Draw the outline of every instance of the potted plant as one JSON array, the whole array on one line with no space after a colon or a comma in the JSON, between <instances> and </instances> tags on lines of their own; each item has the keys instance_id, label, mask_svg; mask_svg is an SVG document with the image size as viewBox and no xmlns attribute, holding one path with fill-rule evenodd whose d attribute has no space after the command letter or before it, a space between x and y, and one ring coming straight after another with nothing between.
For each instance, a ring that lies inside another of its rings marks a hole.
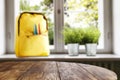
<instances>
[{"instance_id":1,"label":"potted plant","mask_svg":"<svg viewBox=\"0 0 120 80\"><path fill-rule=\"evenodd\" d=\"M65 28L63 32L65 43L66 44L67 44L68 51L69 55L74 55L74 56L79 54L79 43L83 42L82 41L83 36L82 29L78 28L74 28L66 27Z\"/></svg>"},{"instance_id":2,"label":"potted plant","mask_svg":"<svg viewBox=\"0 0 120 80\"><path fill-rule=\"evenodd\" d=\"M93 26L85 28L84 29L84 36L82 41L84 45L85 43L86 52L88 56L95 56L96 54L97 45L99 40L100 34L100 32L98 28Z\"/></svg>"}]
</instances>

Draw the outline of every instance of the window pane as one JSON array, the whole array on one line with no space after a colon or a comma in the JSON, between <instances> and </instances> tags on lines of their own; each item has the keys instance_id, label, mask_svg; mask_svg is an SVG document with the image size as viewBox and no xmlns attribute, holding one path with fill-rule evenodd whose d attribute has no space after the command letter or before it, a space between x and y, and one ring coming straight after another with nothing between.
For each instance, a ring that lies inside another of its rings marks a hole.
<instances>
[{"instance_id":1,"label":"window pane","mask_svg":"<svg viewBox=\"0 0 120 80\"><path fill-rule=\"evenodd\" d=\"M98 23L98 0L64 0L64 26L70 28L75 28L80 27L84 28L85 27L89 27L93 26L97 27L99 26Z\"/></svg>"},{"instance_id":2,"label":"window pane","mask_svg":"<svg viewBox=\"0 0 120 80\"><path fill-rule=\"evenodd\" d=\"M19 5L20 11L36 11L42 13L44 13L46 17L48 20L49 33L49 37L50 45L53 45L54 43L53 44L54 40L54 35L53 37L54 31L54 13L53 0L20 0L20 7Z\"/></svg>"},{"instance_id":3,"label":"window pane","mask_svg":"<svg viewBox=\"0 0 120 80\"><path fill-rule=\"evenodd\" d=\"M64 3L64 8L65 16L64 14L65 18L64 17L65 21L65 24L67 24L73 27L86 27L92 25L97 26L98 24L98 0L65 0Z\"/></svg>"}]
</instances>

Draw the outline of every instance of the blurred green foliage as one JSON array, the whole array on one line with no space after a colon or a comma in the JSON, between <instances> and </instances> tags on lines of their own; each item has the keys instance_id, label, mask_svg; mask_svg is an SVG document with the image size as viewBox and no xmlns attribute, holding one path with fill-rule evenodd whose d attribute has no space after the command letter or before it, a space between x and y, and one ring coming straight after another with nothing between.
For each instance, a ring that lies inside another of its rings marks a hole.
<instances>
[{"instance_id":1,"label":"blurred green foliage","mask_svg":"<svg viewBox=\"0 0 120 80\"><path fill-rule=\"evenodd\" d=\"M64 38L65 42L65 44L72 43L78 43L83 45L87 43L98 43L100 35L100 32L98 28L93 26L89 27L83 28L73 28L65 27L65 29L63 31Z\"/></svg>"},{"instance_id":2,"label":"blurred green foliage","mask_svg":"<svg viewBox=\"0 0 120 80\"><path fill-rule=\"evenodd\" d=\"M49 32L48 31L49 38L49 42L52 46L54 43L54 30L53 26L51 26L48 28Z\"/></svg>"},{"instance_id":3,"label":"blurred green foliage","mask_svg":"<svg viewBox=\"0 0 120 80\"><path fill-rule=\"evenodd\" d=\"M26 0L20 0L20 11L33 11L31 10L36 11L38 11L40 8L41 7L37 5L31 6L30 7L30 3Z\"/></svg>"},{"instance_id":4,"label":"blurred green foliage","mask_svg":"<svg viewBox=\"0 0 120 80\"><path fill-rule=\"evenodd\" d=\"M91 26L98 26L98 0L81 0L81 4L80 5L85 8L85 12L82 13L83 16L86 16L84 18L86 22L87 20L87 23Z\"/></svg>"},{"instance_id":5,"label":"blurred green foliage","mask_svg":"<svg viewBox=\"0 0 120 80\"><path fill-rule=\"evenodd\" d=\"M82 28L73 28L65 27L65 29L63 31L64 38L65 42L65 44L72 43L77 43L81 44L82 42L82 40L84 36L84 32Z\"/></svg>"},{"instance_id":6,"label":"blurred green foliage","mask_svg":"<svg viewBox=\"0 0 120 80\"><path fill-rule=\"evenodd\" d=\"M91 27L84 28L84 36L82 42L82 44L91 43L98 43L100 35L100 32L98 28L93 26L89 26Z\"/></svg>"},{"instance_id":7,"label":"blurred green foliage","mask_svg":"<svg viewBox=\"0 0 120 80\"><path fill-rule=\"evenodd\" d=\"M77 13L75 17L75 22L78 22L85 23L83 24L88 26L86 27L91 26L98 26L98 0L66 0L64 7L65 5L65 11L68 11L68 12L65 12L65 14L69 16L69 12L70 11L78 11L78 15Z\"/></svg>"}]
</instances>

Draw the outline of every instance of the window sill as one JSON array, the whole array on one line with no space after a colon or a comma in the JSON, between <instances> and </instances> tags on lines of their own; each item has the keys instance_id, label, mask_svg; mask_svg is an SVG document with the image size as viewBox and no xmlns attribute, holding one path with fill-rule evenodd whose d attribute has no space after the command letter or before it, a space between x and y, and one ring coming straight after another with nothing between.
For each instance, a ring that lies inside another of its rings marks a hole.
<instances>
[{"instance_id":1,"label":"window sill","mask_svg":"<svg viewBox=\"0 0 120 80\"><path fill-rule=\"evenodd\" d=\"M67 54L50 54L49 56L45 57L25 57L19 58L15 56L17 55L13 54L6 54L4 55L0 55L0 61L9 61L7 60L11 61L14 60L12 61L17 60L41 60L54 61L54 60L57 61L119 61L120 59L120 55L110 54L98 54L95 56L87 56L84 54L80 54L77 56L70 56Z\"/></svg>"}]
</instances>

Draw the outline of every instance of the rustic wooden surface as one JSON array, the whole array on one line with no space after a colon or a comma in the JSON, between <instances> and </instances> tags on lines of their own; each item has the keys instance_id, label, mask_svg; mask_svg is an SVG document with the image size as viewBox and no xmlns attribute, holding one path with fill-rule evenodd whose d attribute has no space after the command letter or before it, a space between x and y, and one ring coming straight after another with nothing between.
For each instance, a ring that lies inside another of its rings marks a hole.
<instances>
[{"instance_id":1,"label":"rustic wooden surface","mask_svg":"<svg viewBox=\"0 0 120 80\"><path fill-rule=\"evenodd\" d=\"M107 69L95 66L89 65L78 63L63 62L47 61L8 61L4 62L0 62L0 80L117 80L117 77L115 73Z\"/></svg>"}]
</instances>

